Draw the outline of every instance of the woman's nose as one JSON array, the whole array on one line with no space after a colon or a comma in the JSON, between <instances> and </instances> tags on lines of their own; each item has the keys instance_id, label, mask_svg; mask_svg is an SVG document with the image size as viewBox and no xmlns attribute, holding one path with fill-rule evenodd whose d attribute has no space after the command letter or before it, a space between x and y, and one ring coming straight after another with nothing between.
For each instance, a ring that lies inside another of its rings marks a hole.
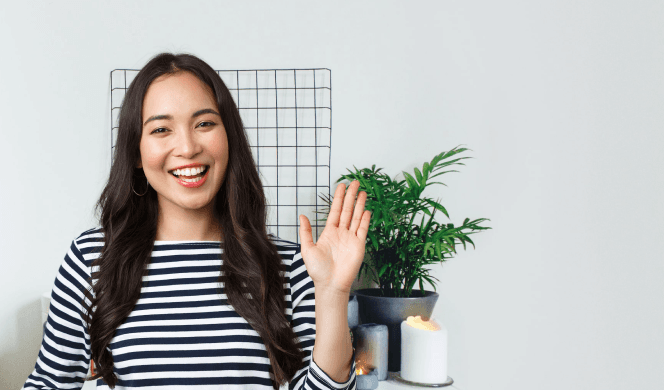
<instances>
[{"instance_id":1,"label":"woman's nose","mask_svg":"<svg viewBox=\"0 0 664 390\"><path fill-rule=\"evenodd\" d=\"M176 138L175 154L182 157L187 158L191 158L198 154L202 150L202 146L197 140L193 131L185 130L180 132L180 136Z\"/></svg>"}]
</instances>

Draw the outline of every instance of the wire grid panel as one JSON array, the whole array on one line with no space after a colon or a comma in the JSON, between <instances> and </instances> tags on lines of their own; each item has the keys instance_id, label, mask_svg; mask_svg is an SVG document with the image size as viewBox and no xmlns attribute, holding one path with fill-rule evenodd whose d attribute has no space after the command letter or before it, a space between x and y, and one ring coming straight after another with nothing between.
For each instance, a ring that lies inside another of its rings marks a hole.
<instances>
[{"instance_id":1,"label":"wire grid panel","mask_svg":"<svg viewBox=\"0 0 664 390\"><path fill-rule=\"evenodd\" d=\"M324 68L311 69L225 70L217 71L231 93L240 113L258 171L261 177L267 201L267 226L269 231L283 239L299 243L298 226L298 215L303 214L309 218L315 238L321 235L324 224L314 220L320 217L314 212L325 205L316 194L330 194L331 126L331 70ZM118 117L125 92L139 71L135 69L116 69L111 72L111 152L112 159L117 136Z\"/></svg>"}]
</instances>

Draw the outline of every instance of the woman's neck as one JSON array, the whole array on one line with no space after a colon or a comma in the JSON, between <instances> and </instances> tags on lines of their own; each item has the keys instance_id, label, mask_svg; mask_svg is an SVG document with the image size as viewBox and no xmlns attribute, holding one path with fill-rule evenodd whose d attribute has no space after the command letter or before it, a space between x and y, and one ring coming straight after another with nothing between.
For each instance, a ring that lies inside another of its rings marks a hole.
<instances>
[{"instance_id":1,"label":"woman's neck","mask_svg":"<svg viewBox=\"0 0 664 390\"><path fill-rule=\"evenodd\" d=\"M221 226L214 216L213 210L209 207L197 210L187 210L177 207L162 207L160 204L156 240L159 241L222 241Z\"/></svg>"}]
</instances>

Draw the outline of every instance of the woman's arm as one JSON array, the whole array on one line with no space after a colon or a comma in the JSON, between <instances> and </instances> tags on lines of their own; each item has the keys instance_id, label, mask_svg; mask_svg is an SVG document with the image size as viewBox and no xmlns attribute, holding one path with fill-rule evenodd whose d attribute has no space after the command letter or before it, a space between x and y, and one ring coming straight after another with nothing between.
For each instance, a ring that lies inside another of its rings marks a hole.
<instances>
[{"instance_id":1,"label":"woman's arm","mask_svg":"<svg viewBox=\"0 0 664 390\"><path fill-rule=\"evenodd\" d=\"M34 369L24 384L23 389L80 389L83 385L88 372L90 353L89 336L81 315L81 302L83 298L83 290L88 286L87 279L89 272L83 261L83 256L74 239L60 267L54 283L49 311L41 346Z\"/></svg>"},{"instance_id":2,"label":"woman's arm","mask_svg":"<svg viewBox=\"0 0 664 390\"><path fill-rule=\"evenodd\" d=\"M299 341L299 346L305 353L301 368L294 376L289 385L289 390L330 389L355 389L355 370L354 358L339 356L335 350L327 350L324 345L333 341L324 335L334 335L327 332L330 328L325 322L327 313L321 314L324 310L325 304L320 311L317 303L326 299L324 292L320 295L308 273L298 247L292 259L289 269L289 290L292 306L291 325ZM351 365L344 376L333 372L334 368L318 362L335 361L339 359L349 361ZM349 336L347 322L341 326L346 332L345 336ZM346 312L342 314L343 318L347 318L347 307L343 306Z\"/></svg>"},{"instance_id":3,"label":"woman's arm","mask_svg":"<svg viewBox=\"0 0 664 390\"><path fill-rule=\"evenodd\" d=\"M301 256L306 266L306 271L315 285L316 338L313 353L312 360L334 380L349 381L354 388L354 360L347 322L347 307L351 286L356 277L365 253L365 245L370 219L370 212L364 210L367 194L363 192L358 193L360 183L355 181L350 184L347 192L343 182L337 186L325 227L318 241L314 244L311 226L306 216L300 215Z\"/></svg>"},{"instance_id":4,"label":"woman's arm","mask_svg":"<svg viewBox=\"0 0 664 390\"><path fill-rule=\"evenodd\" d=\"M347 314L349 297L348 293L333 291L317 290L315 296L316 336L313 352L313 359L321 369L328 373L331 378L338 382L344 382L349 380L352 363L353 352L348 325Z\"/></svg>"}]
</instances>

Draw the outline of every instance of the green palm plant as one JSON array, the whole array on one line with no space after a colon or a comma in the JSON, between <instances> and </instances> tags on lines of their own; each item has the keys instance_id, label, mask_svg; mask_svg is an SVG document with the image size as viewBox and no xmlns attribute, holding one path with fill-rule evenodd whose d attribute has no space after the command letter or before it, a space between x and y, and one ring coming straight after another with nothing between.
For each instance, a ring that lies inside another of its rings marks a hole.
<instances>
[{"instance_id":1,"label":"green palm plant","mask_svg":"<svg viewBox=\"0 0 664 390\"><path fill-rule=\"evenodd\" d=\"M416 283L424 295L424 282L430 284L435 292L437 278L429 274L428 265L444 262L456 254L456 246L459 242L466 250L466 242L476 246L468 236L478 231L492 228L479 226L481 222L489 219L482 218L471 221L467 217L461 226L455 227L453 223L440 223L435 218L437 212L442 212L449 219L448 211L436 200L421 195L428 186L445 183L432 180L445 173L459 171L453 170L442 171L447 167L455 164L464 165L460 160L472 157L460 157L447 161L450 157L469 149L457 147L449 151L438 154L429 162L424 163L422 170L415 168L414 175L402 171L404 179L399 181L382 172L382 168L375 167L350 170L339 178L336 182L359 180L360 190L368 193L365 209L372 211L371 221L367 237L365 258L360 268L358 276L369 274L370 278L378 285L383 296L400 297L410 297ZM322 211L316 211L327 217L332 201L330 195L319 195L326 204ZM325 217L318 220L326 221Z\"/></svg>"}]
</instances>

